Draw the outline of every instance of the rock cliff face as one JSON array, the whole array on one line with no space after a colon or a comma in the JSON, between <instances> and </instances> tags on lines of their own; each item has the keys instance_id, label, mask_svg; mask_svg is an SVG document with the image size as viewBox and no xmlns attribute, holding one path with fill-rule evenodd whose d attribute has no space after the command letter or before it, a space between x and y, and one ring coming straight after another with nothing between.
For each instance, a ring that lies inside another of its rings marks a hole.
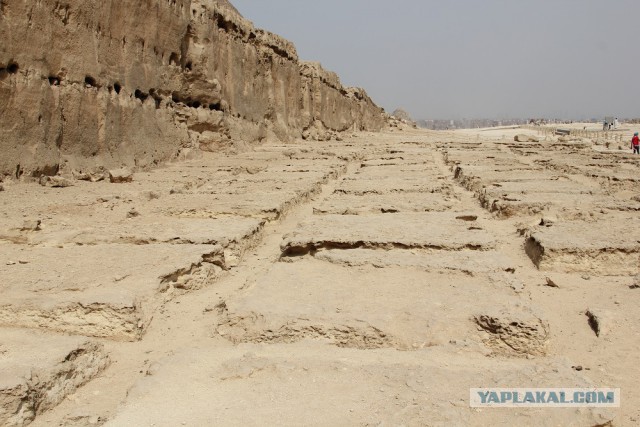
<instances>
[{"instance_id":1,"label":"rock cliff face","mask_svg":"<svg viewBox=\"0 0 640 427\"><path fill-rule=\"evenodd\" d=\"M75 171L85 172L95 167L135 166L146 167L203 150L221 150L239 142L250 143L272 138L288 141L294 138L327 139L342 131L379 129L386 123L382 110L374 104L363 90L343 87L335 74L323 70L319 64L300 62L293 44L269 32L255 28L225 0L0 0L0 132L0 174L19 177Z\"/></svg>"}]
</instances>

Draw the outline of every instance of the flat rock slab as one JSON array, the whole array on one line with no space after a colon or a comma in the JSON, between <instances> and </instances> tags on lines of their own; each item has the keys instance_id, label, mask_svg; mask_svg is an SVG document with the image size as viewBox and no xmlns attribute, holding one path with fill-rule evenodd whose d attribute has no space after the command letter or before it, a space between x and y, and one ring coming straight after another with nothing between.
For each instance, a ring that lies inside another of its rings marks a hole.
<instances>
[{"instance_id":1,"label":"flat rock slab","mask_svg":"<svg viewBox=\"0 0 640 427\"><path fill-rule=\"evenodd\" d=\"M139 213L139 217L127 218L123 214L119 219L106 217L97 218L87 217L76 217L72 223L53 219L45 221L40 232L16 232L0 235L0 239L12 241L19 243L23 237L25 244L34 245L56 246L72 244L91 245L106 243L126 243L142 245L164 243L177 244L218 245L241 253L258 237L266 221L260 219L240 217L231 217L204 219L196 218L158 217Z\"/></svg>"},{"instance_id":2,"label":"flat rock slab","mask_svg":"<svg viewBox=\"0 0 640 427\"><path fill-rule=\"evenodd\" d=\"M515 178L528 179L533 179L548 178L554 175L539 167L523 165L516 162L512 162L501 165L488 163L481 165L458 165L455 169L458 175L471 177L476 176L481 177L487 174L495 173L497 177L503 176L514 176Z\"/></svg>"},{"instance_id":3,"label":"flat rock slab","mask_svg":"<svg viewBox=\"0 0 640 427\"><path fill-rule=\"evenodd\" d=\"M21 245L2 244L0 252L0 293L2 297L0 304L0 326L42 328L77 334L123 340L134 340L141 337L155 310L173 292L197 289L216 277L226 267L223 247L206 245L170 245L166 244L148 245L107 244L94 246L48 247L25 247Z\"/></svg>"},{"instance_id":4,"label":"flat rock slab","mask_svg":"<svg viewBox=\"0 0 640 427\"><path fill-rule=\"evenodd\" d=\"M370 265L380 268L393 267L405 267L418 269L426 271L461 271L471 274L488 273L502 271L514 271L517 265L498 251L475 251L471 250L453 251L423 250L416 249L410 250L402 250L398 249L390 250L357 249L347 250L332 249L334 250L322 250L314 254L315 258L321 260L352 267Z\"/></svg>"},{"instance_id":5,"label":"flat rock slab","mask_svg":"<svg viewBox=\"0 0 640 427\"><path fill-rule=\"evenodd\" d=\"M435 162L431 163L405 164L371 164L370 162L361 164L361 168L356 173L356 175L367 175L371 176L378 175L383 175L391 171L402 173L402 172L409 173L419 173L436 174L440 172L438 165Z\"/></svg>"},{"instance_id":6,"label":"flat rock slab","mask_svg":"<svg viewBox=\"0 0 640 427\"><path fill-rule=\"evenodd\" d=\"M453 350L427 349L417 352L334 350L325 346L307 343L303 345L243 345L236 349L188 349L161 361L151 375L141 379L129 393L115 416L106 426L189 425L297 426L358 425L404 425L415 426L502 425L506 412L498 410L480 411L469 407L469 389L473 387L502 387L506 384L525 384L532 387L547 387L552 384L580 387L594 386L589 380L572 370L569 363L560 360L532 361L510 361L471 356L467 353L457 355ZM616 416L616 412L597 409L541 409L509 410L509 424L530 425L532 420L545 420L544 425L604 425Z\"/></svg>"},{"instance_id":7,"label":"flat rock slab","mask_svg":"<svg viewBox=\"0 0 640 427\"><path fill-rule=\"evenodd\" d=\"M160 200L154 201L149 205L150 210L155 213L184 218L224 218L228 216L241 216L258 218L271 221L275 220L285 214L293 207L305 199L306 195L287 191L258 191L251 193L247 193L241 197L231 194L216 194L206 198L196 194L174 194Z\"/></svg>"},{"instance_id":8,"label":"flat rock slab","mask_svg":"<svg viewBox=\"0 0 640 427\"><path fill-rule=\"evenodd\" d=\"M534 231L526 242L525 249L527 254L540 270L553 270L567 272L591 272L601 275L610 275L637 274L640 263L640 231L635 225L638 220L637 216L610 218L594 222L584 222L580 221L557 223L550 227L542 227Z\"/></svg>"},{"instance_id":9,"label":"flat rock slab","mask_svg":"<svg viewBox=\"0 0 640 427\"><path fill-rule=\"evenodd\" d=\"M412 179L436 179L441 176L443 176L442 172L435 164L422 167L411 166L407 167L391 166L369 167L364 167L360 169L353 174L352 179L383 179L394 178L403 180Z\"/></svg>"},{"instance_id":10,"label":"flat rock slab","mask_svg":"<svg viewBox=\"0 0 640 427\"><path fill-rule=\"evenodd\" d=\"M454 171L455 177L465 188L471 191L478 191L485 187L490 187L494 183L498 183L506 181L512 182L531 181L535 182L549 180L567 180L559 175L533 169L525 169L525 168L505 170L496 170L490 166L484 167L462 167L458 166Z\"/></svg>"},{"instance_id":11,"label":"flat rock slab","mask_svg":"<svg viewBox=\"0 0 640 427\"><path fill-rule=\"evenodd\" d=\"M597 184L590 185L579 183L563 178L557 179L518 181L500 181L492 182L490 187L488 185L486 191L488 191L500 194L525 193L554 193L583 194L588 195L602 193Z\"/></svg>"},{"instance_id":12,"label":"flat rock slab","mask_svg":"<svg viewBox=\"0 0 640 427\"><path fill-rule=\"evenodd\" d=\"M452 192L452 185L444 179L440 180L435 179L421 178L406 179L400 178L381 178L379 179L361 179L357 180L353 179L345 180L341 181L337 186L335 192L338 193L359 195L370 194L409 193L448 193Z\"/></svg>"},{"instance_id":13,"label":"flat rock slab","mask_svg":"<svg viewBox=\"0 0 640 427\"><path fill-rule=\"evenodd\" d=\"M303 194L312 194L319 189L321 185L327 181L330 177L338 174L337 170L335 173L327 174L322 173L316 174L291 174L299 177L292 176L288 179L281 176L278 180L243 179L229 179L216 182L210 182L205 185L190 189L186 189L180 192L184 194L199 194L205 196L223 194L231 194L240 197L260 191L273 192L280 191L294 195L292 197Z\"/></svg>"},{"instance_id":14,"label":"flat rock slab","mask_svg":"<svg viewBox=\"0 0 640 427\"><path fill-rule=\"evenodd\" d=\"M472 249L483 250L492 249L497 241L477 224L476 215L461 213L402 213L394 214L362 215L358 216L348 215L322 215L304 222L293 232L285 236L281 245L282 253L293 254L302 254L322 248L390 248L394 247L407 248L427 248L449 250Z\"/></svg>"},{"instance_id":15,"label":"flat rock slab","mask_svg":"<svg viewBox=\"0 0 640 427\"><path fill-rule=\"evenodd\" d=\"M595 208L603 208L610 206L614 211L617 206L621 211L623 206L613 201L605 201L602 196L595 196L571 193L546 193L542 192L526 193L512 193L504 194L499 191L488 190L480 193L478 197L482 205L488 210L504 218L515 216L537 215L543 213L553 214L559 218L568 219L575 219L584 218L592 214Z\"/></svg>"},{"instance_id":16,"label":"flat rock slab","mask_svg":"<svg viewBox=\"0 0 640 427\"><path fill-rule=\"evenodd\" d=\"M339 347L367 349L388 348L411 350L447 344L450 340L469 341L474 349L484 355L494 351L493 345L483 345L491 336L479 335L472 319L503 305L512 312L513 318L531 319L530 310L525 310L511 289L499 280L451 271L446 275L401 267L376 268L370 265L351 267L309 258L275 264L268 273L240 295L225 301L225 310L216 328L218 334L235 343L250 342L274 343L281 342L295 342L305 339L323 340ZM536 352L523 352L519 355L545 353L544 344L537 342L531 346Z\"/></svg>"},{"instance_id":17,"label":"flat rock slab","mask_svg":"<svg viewBox=\"0 0 640 427\"><path fill-rule=\"evenodd\" d=\"M450 164L459 164L467 166L471 166L475 165L482 166L502 166L518 168L525 167L528 165L527 164L518 159L513 153L504 152L496 150L484 151L480 153L476 153L468 151L459 151L450 149L450 150L445 151L444 156L445 161Z\"/></svg>"},{"instance_id":18,"label":"flat rock slab","mask_svg":"<svg viewBox=\"0 0 640 427\"><path fill-rule=\"evenodd\" d=\"M385 156L378 158L368 159L361 162L361 166L364 168L386 166L395 166L402 167L424 165L427 167L435 162L432 155L421 156L423 157L410 155L405 158L404 156L391 156Z\"/></svg>"},{"instance_id":19,"label":"flat rock slab","mask_svg":"<svg viewBox=\"0 0 640 427\"><path fill-rule=\"evenodd\" d=\"M445 195L438 193L421 193L371 194L359 195L338 193L330 196L313 209L315 214L325 214L358 215L368 213L426 212L439 212L460 210L461 201L451 195Z\"/></svg>"},{"instance_id":20,"label":"flat rock slab","mask_svg":"<svg viewBox=\"0 0 640 427\"><path fill-rule=\"evenodd\" d=\"M101 344L95 343L79 337L58 336L19 329L0 329L0 426L21 426L29 424L39 414L56 406L68 395L103 371L109 363L109 359Z\"/></svg>"},{"instance_id":21,"label":"flat rock slab","mask_svg":"<svg viewBox=\"0 0 640 427\"><path fill-rule=\"evenodd\" d=\"M621 212L640 212L640 202L629 200L627 201L604 195L591 195L568 193L520 193L500 194L494 191L487 191L478 195L481 204L488 210L504 218L515 216L537 215L543 213L555 216L559 219L569 220L590 219L594 216L602 216L606 211Z\"/></svg>"}]
</instances>

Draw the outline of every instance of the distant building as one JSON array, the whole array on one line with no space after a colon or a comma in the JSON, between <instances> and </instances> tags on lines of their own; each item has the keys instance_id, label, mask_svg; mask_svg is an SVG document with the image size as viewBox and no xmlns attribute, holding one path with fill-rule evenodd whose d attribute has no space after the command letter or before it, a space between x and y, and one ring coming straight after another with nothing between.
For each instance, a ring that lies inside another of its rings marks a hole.
<instances>
[{"instance_id":1,"label":"distant building","mask_svg":"<svg viewBox=\"0 0 640 427\"><path fill-rule=\"evenodd\" d=\"M419 120L417 123L419 127L427 129L436 130L459 129L465 129L484 128L502 126L515 126L527 124L527 120L521 119L504 119L500 120L490 119L460 119L456 120L446 119L439 120L435 119L428 119L424 120Z\"/></svg>"}]
</instances>

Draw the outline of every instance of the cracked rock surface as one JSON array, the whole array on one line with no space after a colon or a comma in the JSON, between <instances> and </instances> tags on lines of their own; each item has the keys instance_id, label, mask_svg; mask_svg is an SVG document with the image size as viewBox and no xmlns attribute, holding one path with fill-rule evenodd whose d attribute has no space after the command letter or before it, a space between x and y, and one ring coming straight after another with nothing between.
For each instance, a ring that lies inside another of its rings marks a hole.
<instances>
[{"instance_id":1,"label":"cracked rock surface","mask_svg":"<svg viewBox=\"0 0 640 427\"><path fill-rule=\"evenodd\" d=\"M640 372L628 355L637 350L639 330L633 233L624 231L633 197L613 180L606 188L585 157L584 147L547 147L543 141L530 148L474 135L410 130L377 134L359 133L340 142L267 143L239 154L202 153L202 157L135 174L131 183L77 180L68 188L9 182L1 196L7 201L0 209L2 300L0 307L0 363L23 366L3 390L3 416L14 425L153 425L270 424L499 425L505 422L522 425L632 425L640 416L635 381ZM523 387L621 387L626 404L618 409L535 409L505 413L469 409L470 387L500 387L505 385ZM549 153L563 150L564 167ZM35 382L26 372L43 372ZM47 395L42 402L27 399ZM580 206L599 206L586 212Z\"/></svg>"}]
</instances>

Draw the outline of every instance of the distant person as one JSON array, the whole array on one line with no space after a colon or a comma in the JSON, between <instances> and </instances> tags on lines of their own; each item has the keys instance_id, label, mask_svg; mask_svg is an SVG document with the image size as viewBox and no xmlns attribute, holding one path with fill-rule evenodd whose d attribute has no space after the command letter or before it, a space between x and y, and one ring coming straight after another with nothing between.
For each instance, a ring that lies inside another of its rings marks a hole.
<instances>
[{"instance_id":1,"label":"distant person","mask_svg":"<svg viewBox=\"0 0 640 427\"><path fill-rule=\"evenodd\" d=\"M633 155L634 154L640 154L640 139L638 135L638 132L636 132L633 137L632 140Z\"/></svg>"}]
</instances>

